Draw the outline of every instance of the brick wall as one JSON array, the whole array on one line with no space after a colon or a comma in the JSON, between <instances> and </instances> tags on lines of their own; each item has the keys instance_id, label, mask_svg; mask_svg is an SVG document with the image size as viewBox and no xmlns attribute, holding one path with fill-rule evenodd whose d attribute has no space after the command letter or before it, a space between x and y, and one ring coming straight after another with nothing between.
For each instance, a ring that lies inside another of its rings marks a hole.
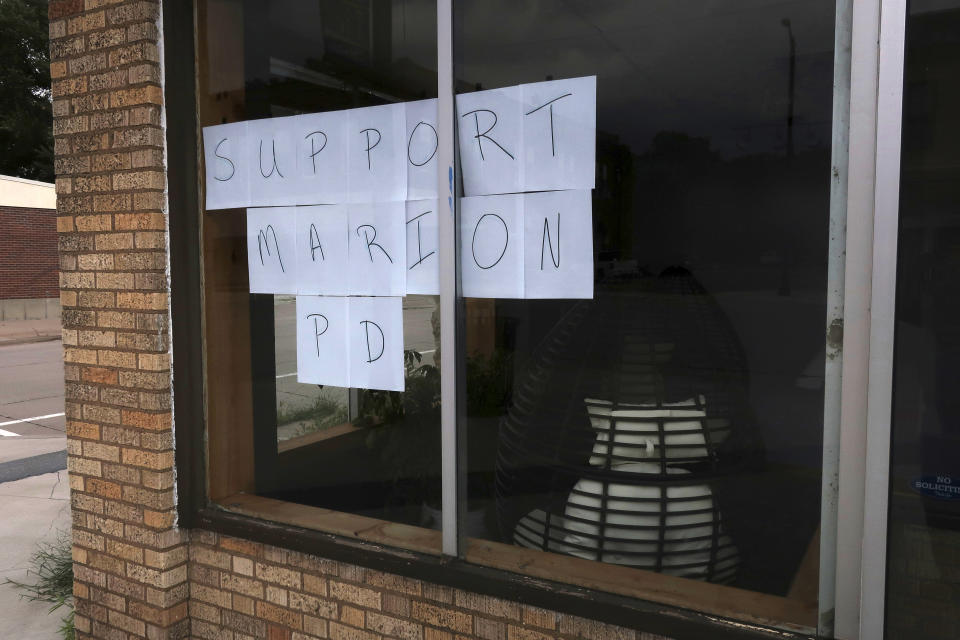
<instances>
[{"instance_id":1,"label":"brick wall","mask_svg":"<svg viewBox=\"0 0 960 640\"><path fill-rule=\"evenodd\" d=\"M186 532L174 528L174 494L166 253L162 109L158 47L159 4L150 1L52 0L49 5L57 203L59 237L68 448L73 526L76 621L79 639L183 638L189 635Z\"/></svg>"},{"instance_id":2,"label":"brick wall","mask_svg":"<svg viewBox=\"0 0 960 640\"><path fill-rule=\"evenodd\" d=\"M0 206L0 299L33 298L49 298L58 296L58 270L56 210Z\"/></svg>"},{"instance_id":3,"label":"brick wall","mask_svg":"<svg viewBox=\"0 0 960 640\"><path fill-rule=\"evenodd\" d=\"M272 640L380 640L388 638L403 640L548 640L552 638L598 640L657 640L657 636L554 612L514 602L455 589L203 531L194 531L190 546L190 611L193 637L211 640L246 640L250 638L268 638Z\"/></svg>"},{"instance_id":4,"label":"brick wall","mask_svg":"<svg viewBox=\"0 0 960 640\"><path fill-rule=\"evenodd\" d=\"M164 150L158 35L159 4L143 0L52 0L50 4L51 64L58 202L56 225L59 237L69 472L71 493L77 638L113 640L201 638L223 640L331 638L335 640L429 640L654 639L645 634L272 547L201 531L189 532L176 527L171 391Z\"/></svg>"}]
</instances>

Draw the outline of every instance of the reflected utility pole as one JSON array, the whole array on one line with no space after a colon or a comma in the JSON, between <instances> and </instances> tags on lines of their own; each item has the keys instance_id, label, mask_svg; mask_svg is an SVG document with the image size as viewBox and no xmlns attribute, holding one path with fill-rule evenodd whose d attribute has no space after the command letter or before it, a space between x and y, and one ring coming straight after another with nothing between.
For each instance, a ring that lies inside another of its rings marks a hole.
<instances>
[{"instance_id":1,"label":"reflected utility pole","mask_svg":"<svg viewBox=\"0 0 960 640\"><path fill-rule=\"evenodd\" d=\"M795 82L796 52L796 45L794 36L792 32L792 26L789 18L783 18L781 24L787 29L789 40L789 73L788 96L787 131L786 154L788 158L793 158L793 132L794 110Z\"/></svg>"}]
</instances>

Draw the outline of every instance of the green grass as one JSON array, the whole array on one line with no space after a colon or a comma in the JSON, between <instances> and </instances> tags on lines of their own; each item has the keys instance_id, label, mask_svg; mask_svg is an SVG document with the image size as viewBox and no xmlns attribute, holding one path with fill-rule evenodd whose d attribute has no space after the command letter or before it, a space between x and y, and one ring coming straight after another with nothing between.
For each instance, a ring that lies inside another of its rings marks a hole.
<instances>
[{"instance_id":1,"label":"green grass","mask_svg":"<svg viewBox=\"0 0 960 640\"><path fill-rule=\"evenodd\" d=\"M73 586L73 566L70 536L62 531L57 539L50 543L41 543L31 558L27 576L35 576L35 582L20 582L7 579L5 583L19 590L21 597L31 601L37 601L51 603L50 613L65 606L69 612L62 618L59 631L64 640L73 640L75 636L74 629L74 608L72 596Z\"/></svg>"}]
</instances>

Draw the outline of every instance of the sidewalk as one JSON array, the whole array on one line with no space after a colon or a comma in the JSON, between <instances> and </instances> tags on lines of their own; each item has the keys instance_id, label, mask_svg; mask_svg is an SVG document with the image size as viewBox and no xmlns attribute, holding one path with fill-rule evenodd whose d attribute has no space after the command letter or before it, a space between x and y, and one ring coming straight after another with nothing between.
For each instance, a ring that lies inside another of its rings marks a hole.
<instances>
[{"instance_id":1,"label":"sidewalk","mask_svg":"<svg viewBox=\"0 0 960 640\"><path fill-rule=\"evenodd\" d=\"M19 592L4 582L6 578L23 582L35 582L36 576L27 574L30 558L37 549L40 542L53 542L60 534L71 531L69 492L66 470L0 484L0 508L6 516L0 520L0 576L0 638L15 638L19 640L55 640L60 637L57 631L61 619L68 611L63 607L52 614L48 613L51 605L43 602L30 602L19 597Z\"/></svg>"},{"instance_id":2,"label":"sidewalk","mask_svg":"<svg viewBox=\"0 0 960 640\"><path fill-rule=\"evenodd\" d=\"M61 339L61 319L57 317L37 320L22 320L0 321L0 347L8 345Z\"/></svg>"},{"instance_id":3,"label":"sidewalk","mask_svg":"<svg viewBox=\"0 0 960 640\"><path fill-rule=\"evenodd\" d=\"M49 459L64 455L65 442L61 417L7 427L15 430L20 437L0 437L0 511L6 515L0 521L0 623L0 638L16 638L20 640L56 640L61 618L68 612L65 608L48 615L50 604L21 599L17 590L4 583L5 579L32 582L37 576L27 574L30 558L41 541L52 542L60 532L70 533L69 488L66 469L46 474L46 469L62 467L61 457L53 465ZM63 373L59 345L12 346L61 339L61 318L35 320L0 321L0 406L3 414L31 416L63 411L62 396L46 399L50 392L44 385L56 388L62 395ZM49 359L55 355L57 362L56 368Z\"/></svg>"}]
</instances>

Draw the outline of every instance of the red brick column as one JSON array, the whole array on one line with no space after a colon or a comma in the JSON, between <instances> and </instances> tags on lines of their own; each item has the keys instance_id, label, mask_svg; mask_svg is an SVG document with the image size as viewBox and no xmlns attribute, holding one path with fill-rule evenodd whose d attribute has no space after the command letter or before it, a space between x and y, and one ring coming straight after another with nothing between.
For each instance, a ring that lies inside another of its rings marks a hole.
<instances>
[{"instance_id":1,"label":"red brick column","mask_svg":"<svg viewBox=\"0 0 960 640\"><path fill-rule=\"evenodd\" d=\"M103 639L180 638L189 636L186 534L176 528L172 430L164 152L159 34L159 4L153 1L57 0L50 1L51 65L57 185L69 467L72 502L77 637Z\"/></svg>"}]
</instances>

